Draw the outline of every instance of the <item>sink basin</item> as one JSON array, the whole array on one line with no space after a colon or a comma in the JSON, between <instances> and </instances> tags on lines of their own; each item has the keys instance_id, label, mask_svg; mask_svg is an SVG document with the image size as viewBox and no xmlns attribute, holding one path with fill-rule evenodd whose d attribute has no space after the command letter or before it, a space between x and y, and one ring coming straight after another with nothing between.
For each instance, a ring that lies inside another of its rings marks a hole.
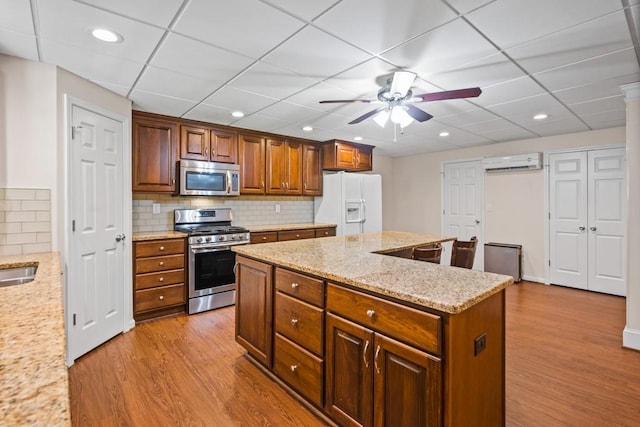
<instances>
[{"instance_id":1,"label":"sink basin","mask_svg":"<svg viewBox=\"0 0 640 427\"><path fill-rule=\"evenodd\" d=\"M28 266L8 268L0 269L0 287L5 287L27 283L33 281L34 279L37 268L37 265L33 266Z\"/></svg>"}]
</instances>

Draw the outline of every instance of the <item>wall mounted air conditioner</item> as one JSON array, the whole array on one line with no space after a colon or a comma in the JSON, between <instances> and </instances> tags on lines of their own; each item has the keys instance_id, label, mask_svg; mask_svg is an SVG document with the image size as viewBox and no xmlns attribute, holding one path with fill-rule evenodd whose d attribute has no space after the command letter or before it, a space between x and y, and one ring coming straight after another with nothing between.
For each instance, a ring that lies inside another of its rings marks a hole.
<instances>
[{"instance_id":1,"label":"wall mounted air conditioner","mask_svg":"<svg viewBox=\"0 0 640 427\"><path fill-rule=\"evenodd\" d=\"M542 153L535 153L521 154L505 156L483 158L483 169L488 172L493 172L517 170L534 170L542 168Z\"/></svg>"}]
</instances>

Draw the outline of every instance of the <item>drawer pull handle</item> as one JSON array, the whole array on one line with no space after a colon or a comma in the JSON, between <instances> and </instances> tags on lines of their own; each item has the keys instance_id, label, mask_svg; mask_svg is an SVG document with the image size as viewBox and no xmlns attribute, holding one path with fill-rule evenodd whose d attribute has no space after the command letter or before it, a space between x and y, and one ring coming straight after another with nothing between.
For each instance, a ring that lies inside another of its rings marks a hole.
<instances>
[{"instance_id":1,"label":"drawer pull handle","mask_svg":"<svg viewBox=\"0 0 640 427\"><path fill-rule=\"evenodd\" d=\"M301 236L298 234L296 234L296 238L299 238Z\"/></svg>"},{"instance_id":2,"label":"drawer pull handle","mask_svg":"<svg viewBox=\"0 0 640 427\"><path fill-rule=\"evenodd\" d=\"M292 372L296 372L296 371L298 367L298 365L294 365L296 364L292 365L291 364L290 368Z\"/></svg>"},{"instance_id":3,"label":"drawer pull handle","mask_svg":"<svg viewBox=\"0 0 640 427\"><path fill-rule=\"evenodd\" d=\"M162 296L161 294L159 297L160 300L163 300L164 298L163 294Z\"/></svg>"},{"instance_id":4,"label":"drawer pull handle","mask_svg":"<svg viewBox=\"0 0 640 427\"><path fill-rule=\"evenodd\" d=\"M376 349L375 355L374 358L374 363L375 369L378 374L380 374L380 369L378 365L378 357L381 347L380 349L380 345L378 345Z\"/></svg>"},{"instance_id":5,"label":"drawer pull handle","mask_svg":"<svg viewBox=\"0 0 640 427\"><path fill-rule=\"evenodd\" d=\"M370 344L368 340L366 340L363 352L363 361L366 368L370 367L369 366L369 364L367 356L367 352L369 345Z\"/></svg>"},{"instance_id":6,"label":"drawer pull handle","mask_svg":"<svg viewBox=\"0 0 640 427\"><path fill-rule=\"evenodd\" d=\"M160 282L164 282L164 277L160 277L159 280Z\"/></svg>"},{"instance_id":7,"label":"drawer pull handle","mask_svg":"<svg viewBox=\"0 0 640 427\"><path fill-rule=\"evenodd\" d=\"M373 318L374 314L375 316L375 311L371 309L370 309L368 310L367 310L366 314L369 318Z\"/></svg>"},{"instance_id":8,"label":"drawer pull handle","mask_svg":"<svg viewBox=\"0 0 640 427\"><path fill-rule=\"evenodd\" d=\"M164 262L162 261L160 262L159 263L160 266L164 266Z\"/></svg>"},{"instance_id":9,"label":"drawer pull handle","mask_svg":"<svg viewBox=\"0 0 640 427\"><path fill-rule=\"evenodd\" d=\"M297 289L299 286L299 284L295 282L291 283L291 288L293 289Z\"/></svg>"},{"instance_id":10,"label":"drawer pull handle","mask_svg":"<svg viewBox=\"0 0 640 427\"><path fill-rule=\"evenodd\" d=\"M299 320L295 318L292 318L291 321L291 325L293 326L297 326Z\"/></svg>"},{"instance_id":11,"label":"drawer pull handle","mask_svg":"<svg viewBox=\"0 0 640 427\"><path fill-rule=\"evenodd\" d=\"M164 246L160 246L159 250L162 251L166 250L165 249L165 247Z\"/></svg>"}]
</instances>

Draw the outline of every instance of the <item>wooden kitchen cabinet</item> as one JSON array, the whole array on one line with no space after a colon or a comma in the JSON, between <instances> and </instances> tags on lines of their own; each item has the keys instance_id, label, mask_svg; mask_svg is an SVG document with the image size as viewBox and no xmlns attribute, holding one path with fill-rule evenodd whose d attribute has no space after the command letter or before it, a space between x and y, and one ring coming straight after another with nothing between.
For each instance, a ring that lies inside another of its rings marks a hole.
<instances>
[{"instance_id":1,"label":"wooden kitchen cabinet","mask_svg":"<svg viewBox=\"0 0 640 427\"><path fill-rule=\"evenodd\" d=\"M140 192L173 193L176 189L176 163L178 156L178 148L177 135L178 127L176 121L158 119L151 116L135 112L132 116L132 191Z\"/></svg>"},{"instance_id":2,"label":"wooden kitchen cabinet","mask_svg":"<svg viewBox=\"0 0 640 427\"><path fill-rule=\"evenodd\" d=\"M302 180L303 158L303 144L292 140L284 140L267 138L265 143L266 145L266 180L267 184L266 189L266 194L301 195L303 192Z\"/></svg>"},{"instance_id":3,"label":"wooden kitchen cabinet","mask_svg":"<svg viewBox=\"0 0 640 427\"><path fill-rule=\"evenodd\" d=\"M240 284L237 289L236 309L236 320L235 337L237 342L241 345L258 361L270 369L272 362L273 328L273 289L272 266L268 264L249 259L237 255L236 283Z\"/></svg>"},{"instance_id":4,"label":"wooden kitchen cabinet","mask_svg":"<svg viewBox=\"0 0 640 427\"><path fill-rule=\"evenodd\" d=\"M295 229L293 230L288 230L278 231L278 241L298 240L302 239L315 238L315 233L314 229Z\"/></svg>"},{"instance_id":5,"label":"wooden kitchen cabinet","mask_svg":"<svg viewBox=\"0 0 640 427\"><path fill-rule=\"evenodd\" d=\"M134 318L139 321L166 314L184 311L186 299L185 274L185 238L134 242Z\"/></svg>"},{"instance_id":6,"label":"wooden kitchen cabinet","mask_svg":"<svg viewBox=\"0 0 640 427\"><path fill-rule=\"evenodd\" d=\"M220 162L225 163L237 163L237 133L220 129L189 125L181 125L180 142L180 158L185 159Z\"/></svg>"},{"instance_id":7,"label":"wooden kitchen cabinet","mask_svg":"<svg viewBox=\"0 0 640 427\"><path fill-rule=\"evenodd\" d=\"M303 164L302 168L303 174L303 180L302 185L303 189L302 194L309 196L318 196L322 195L323 188L322 161L321 149L319 145L305 143L303 146Z\"/></svg>"},{"instance_id":8,"label":"wooden kitchen cabinet","mask_svg":"<svg viewBox=\"0 0 640 427\"><path fill-rule=\"evenodd\" d=\"M303 239L325 237L336 236L336 226L331 227L310 228L300 229L284 229L276 231L269 231L251 232L250 237L250 243L254 244L259 243L268 243L272 242Z\"/></svg>"},{"instance_id":9,"label":"wooden kitchen cabinet","mask_svg":"<svg viewBox=\"0 0 640 427\"><path fill-rule=\"evenodd\" d=\"M353 171L357 172L364 171L372 171L372 152L374 147L362 144L353 143L339 140L331 140L322 144L322 167L324 170L347 171Z\"/></svg>"},{"instance_id":10,"label":"wooden kitchen cabinet","mask_svg":"<svg viewBox=\"0 0 640 427\"><path fill-rule=\"evenodd\" d=\"M239 152L240 178L240 194L265 194L265 142L264 138L257 136L240 134L238 144Z\"/></svg>"}]
</instances>

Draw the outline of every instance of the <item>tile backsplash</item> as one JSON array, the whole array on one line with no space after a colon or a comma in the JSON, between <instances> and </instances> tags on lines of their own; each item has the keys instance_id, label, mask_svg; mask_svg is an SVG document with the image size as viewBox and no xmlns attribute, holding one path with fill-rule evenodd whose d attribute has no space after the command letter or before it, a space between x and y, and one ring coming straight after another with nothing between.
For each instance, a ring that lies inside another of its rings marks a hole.
<instances>
[{"instance_id":1,"label":"tile backsplash","mask_svg":"<svg viewBox=\"0 0 640 427\"><path fill-rule=\"evenodd\" d=\"M260 196L218 197L178 197L169 195L136 193L133 197L133 233L173 230L173 209L231 208L233 213L233 224L243 226L306 223L312 223L314 215L313 197L286 197ZM153 213L153 206L158 204L159 213Z\"/></svg>"},{"instance_id":2,"label":"tile backsplash","mask_svg":"<svg viewBox=\"0 0 640 427\"><path fill-rule=\"evenodd\" d=\"M9 255L16 255L45 252L51 252L51 202L49 189L0 188L0 256Z\"/></svg>"}]
</instances>

